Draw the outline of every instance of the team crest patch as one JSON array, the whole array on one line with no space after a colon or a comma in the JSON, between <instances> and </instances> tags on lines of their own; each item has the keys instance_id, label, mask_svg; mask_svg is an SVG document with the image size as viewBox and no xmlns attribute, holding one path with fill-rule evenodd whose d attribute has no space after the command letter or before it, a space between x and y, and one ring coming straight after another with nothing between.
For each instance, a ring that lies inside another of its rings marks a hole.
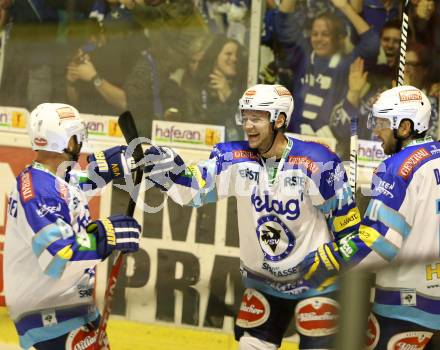
<instances>
[{"instance_id":1,"label":"team crest patch","mask_svg":"<svg viewBox=\"0 0 440 350\"><path fill-rule=\"evenodd\" d=\"M314 297L299 302L295 309L295 321L296 327L299 333L309 336L325 336L333 334L337 332L339 307L338 303L332 299L324 297Z\"/></svg>"},{"instance_id":2,"label":"team crest patch","mask_svg":"<svg viewBox=\"0 0 440 350\"><path fill-rule=\"evenodd\" d=\"M243 328L251 328L259 326L265 323L269 317L270 313L270 306L264 295L257 291L253 289L248 288L244 292L238 315L237 314L236 325Z\"/></svg>"},{"instance_id":3,"label":"team crest patch","mask_svg":"<svg viewBox=\"0 0 440 350\"><path fill-rule=\"evenodd\" d=\"M370 313L368 320L366 338L366 344L367 350L373 350L376 346L379 340L380 336L380 328L377 320L374 314Z\"/></svg>"},{"instance_id":4,"label":"team crest patch","mask_svg":"<svg viewBox=\"0 0 440 350\"><path fill-rule=\"evenodd\" d=\"M289 229L277 216L271 215L259 218L257 222L257 227L256 231L260 246L263 252L265 260L274 261L278 261L282 260L288 256L294 248L296 241L295 237Z\"/></svg>"},{"instance_id":5,"label":"team crest patch","mask_svg":"<svg viewBox=\"0 0 440 350\"><path fill-rule=\"evenodd\" d=\"M400 350L404 349L417 350L423 350L430 340L434 333L423 331L416 331L414 332L410 332L400 333L393 336L389 341L387 345L387 350Z\"/></svg>"}]
</instances>

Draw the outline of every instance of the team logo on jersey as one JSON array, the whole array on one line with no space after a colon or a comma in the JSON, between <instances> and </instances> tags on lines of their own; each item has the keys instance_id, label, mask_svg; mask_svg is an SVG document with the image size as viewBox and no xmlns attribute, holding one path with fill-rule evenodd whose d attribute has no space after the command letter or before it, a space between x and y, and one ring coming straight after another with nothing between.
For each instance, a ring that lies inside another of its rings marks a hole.
<instances>
[{"instance_id":1,"label":"team logo on jersey","mask_svg":"<svg viewBox=\"0 0 440 350\"><path fill-rule=\"evenodd\" d=\"M248 159L255 160L259 158L258 154L254 152L246 150L236 150L232 152L233 158L234 159Z\"/></svg>"},{"instance_id":2,"label":"team logo on jersey","mask_svg":"<svg viewBox=\"0 0 440 350\"><path fill-rule=\"evenodd\" d=\"M374 188L374 192L381 194L390 198L394 198L394 196L392 192L394 189L395 185L395 181L394 181L391 183L388 182L384 180L380 180L379 185Z\"/></svg>"},{"instance_id":3,"label":"team logo on jersey","mask_svg":"<svg viewBox=\"0 0 440 350\"><path fill-rule=\"evenodd\" d=\"M39 217L43 217L47 215L48 214L55 214L61 212L61 205L59 202L58 205L54 206L49 206L45 204L40 204L36 210L36 212Z\"/></svg>"},{"instance_id":4,"label":"team logo on jersey","mask_svg":"<svg viewBox=\"0 0 440 350\"><path fill-rule=\"evenodd\" d=\"M402 289L400 292L401 304L403 305L412 306L416 306L417 304L417 294L415 289L411 289L407 288L408 289Z\"/></svg>"},{"instance_id":5,"label":"team logo on jersey","mask_svg":"<svg viewBox=\"0 0 440 350\"><path fill-rule=\"evenodd\" d=\"M243 328L251 328L259 326L266 322L269 317L270 313L270 306L267 300L264 295L257 291L253 289L247 288L244 292L238 315L237 314L236 325Z\"/></svg>"},{"instance_id":6,"label":"team logo on jersey","mask_svg":"<svg viewBox=\"0 0 440 350\"><path fill-rule=\"evenodd\" d=\"M265 258L265 260L274 261L279 261L288 256L293 249L296 243L296 240L294 236L288 228L277 216L269 215L270 216L265 216L258 219L256 233Z\"/></svg>"},{"instance_id":7,"label":"team logo on jersey","mask_svg":"<svg viewBox=\"0 0 440 350\"><path fill-rule=\"evenodd\" d=\"M240 169L238 170L241 177L244 178L248 178L249 180L258 182L259 180L259 171L247 168L243 169Z\"/></svg>"},{"instance_id":8,"label":"team logo on jersey","mask_svg":"<svg viewBox=\"0 0 440 350\"><path fill-rule=\"evenodd\" d=\"M416 331L412 332L399 333L393 336L389 341L387 345L387 350L423 350L430 340L434 333L423 331Z\"/></svg>"},{"instance_id":9,"label":"team logo on jersey","mask_svg":"<svg viewBox=\"0 0 440 350\"><path fill-rule=\"evenodd\" d=\"M326 181L329 186L333 186L335 183L337 184L344 180L345 173L345 169L343 167L342 162L335 167L334 172L330 172L326 180Z\"/></svg>"},{"instance_id":10,"label":"team logo on jersey","mask_svg":"<svg viewBox=\"0 0 440 350\"><path fill-rule=\"evenodd\" d=\"M366 344L367 350L373 350L376 346L379 340L380 336L380 330L378 322L374 314L370 313L368 319Z\"/></svg>"},{"instance_id":11,"label":"team logo on jersey","mask_svg":"<svg viewBox=\"0 0 440 350\"><path fill-rule=\"evenodd\" d=\"M337 332L339 305L335 300L324 297L315 297L303 300L298 303L295 309L295 319L296 327L299 333L309 336L326 336Z\"/></svg>"},{"instance_id":12,"label":"team logo on jersey","mask_svg":"<svg viewBox=\"0 0 440 350\"><path fill-rule=\"evenodd\" d=\"M288 220L295 220L299 217L300 213L299 199L290 199L286 202L272 198L270 196L268 192L265 192L263 198L257 194L257 187L254 187L253 192L251 196L251 201L254 207L257 212L265 211L268 213L274 212L279 215L285 215ZM304 198L301 196L301 200Z\"/></svg>"},{"instance_id":13,"label":"team logo on jersey","mask_svg":"<svg viewBox=\"0 0 440 350\"><path fill-rule=\"evenodd\" d=\"M431 153L429 152L424 148L420 148L410 154L403 162L399 169L398 174L406 180L409 178L413 171L416 166L425 159L431 156Z\"/></svg>"},{"instance_id":14,"label":"team logo on jersey","mask_svg":"<svg viewBox=\"0 0 440 350\"><path fill-rule=\"evenodd\" d=\"M289 165L295 165L303 167L308 171L312 172L310 173L315 173L319 171L319 168L317 164L311 159L307 157L303 156L289 156L288 161Z\"/></svg>"},{"instance_id":15,"label":"team logo on jersey","mask_svg":"<svg viewBox=\"0 0 440 350\"><path fill-rule=\"evenodd\" d=\"M20 190L22 201L26 202L34 198L35 194L34 193L32 182L32 177L30 172L26 171L21 174L20 178L20 182L21 186L20 185L21 192Z\"/></svg>"}]
</instances>

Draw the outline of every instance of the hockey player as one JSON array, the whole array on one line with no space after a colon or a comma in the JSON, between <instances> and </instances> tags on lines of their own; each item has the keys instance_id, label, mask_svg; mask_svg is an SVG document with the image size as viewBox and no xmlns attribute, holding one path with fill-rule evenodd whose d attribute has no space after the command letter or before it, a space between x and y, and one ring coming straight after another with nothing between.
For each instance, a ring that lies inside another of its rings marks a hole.
<instances>
[{"instance_id":1,"label":"hockey player","mask_svg":"<svg viewBox=\"0 0 440 350\"><path fill-rule=\"evenodd\" d=\"M93 300L95 265L106 258L114 250L132 252L138 250L140 227L135 219L120 214L92 221L90 217L86 196L81 187L84 182L91 182L71 172L67 183L59 170L63 162L77 160L87 132L76 109L66 104L46 103L40 105L31 113L28 128L33 150L37 151L36 160L18 175L17 183L9 198L4 255L4 270L6 303L18 333L21 347L27 349L32 346L38 350L91 349L94 343L95 329L99 321L99 314ZM90 169L105 183L129 173L127 164L123 155L124 147L116 147L106 151L95 153L90 159L100 161L91 163ZM108 169L121 168L121 171L111 173Z\"/></svg>"},{"instance_id":2,"label":"hockey player","mask_svg":"<svg viewBox=\"0 0 440 350\"><path fill-rule=\"evenodd\" d=\"M440 208L440 143L425 136L429 126L431 107L429 100L421 90L411 86L401 86L384 91L373 105L368 124L381 141L384 152L392 156L379 165L373 177L372 196L358 233L349 236L337 243L328 243L309 255L301 265L306 278L313 286L318 286L342 267L370 268L384 265L376 274L376 284L375 297L370 321L373 330L370 349L426 349L434 333L440 331L440 271L439 246Z\"/></svg>"},{"instance_id":3,"label":"hockey player","mask_svg":"<svg viewBox=\"0 0 440 350\"><path fill-rule=\"evenodd\" d=\"M248 141L240 141L217 144L212 151L209 160L188 166L172 149L163 147L152 147L146 151L146 178L151 184L164 190L175 202L196 207L231 196L236 197L240 240L241 269L246 287L239 312L236 318L235 336L242 350L253 349L266 350L278 348L288 324L295 318L300 338L300 347L304 349L330 349L336 326L338 304L334 298L335 284L330 284L322 291L311 290L299 280L296 265L303 259L310 248L315 248L334 237L341 237L356 229L360 220L360 215L354 203L343 166L339 158L325 146L315 143L302 141L286 136L283 131L289 123L293 108L293 98L285 86L260 84L247 89L240 100L237 121L247 135Z\"/></svg>"}]
</instances>

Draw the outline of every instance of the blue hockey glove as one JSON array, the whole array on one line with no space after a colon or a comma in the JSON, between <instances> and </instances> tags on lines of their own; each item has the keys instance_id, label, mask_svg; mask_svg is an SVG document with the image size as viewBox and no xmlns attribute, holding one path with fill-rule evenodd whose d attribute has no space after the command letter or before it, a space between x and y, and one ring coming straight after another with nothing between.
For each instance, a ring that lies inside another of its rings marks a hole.
<instances>
[{"instance_id":1,"label":"blue hockey glove","mask_svg":"<svg viewBox=\"0 0 440 350\"><path fill-rule=\"evenodd\" d=\"M322 245L315 251L309 253L299 265L299 270L303 277L307 285L318 290L322 290L333 283L334 283L340 270L344 266L344 261L340 255L338 245L334 242L330 242Z\"/></svg>"},{"instance_id":2,"label":"blue hockey glove","mask_svg":"<svg viewBox=\"0 0 440 350\"><path fill-rule=\"evenodd\" d=\"M86 228L87 232L95 235L97 244L97 254L103 259L110 255L113 250L119 250L125 252L134 252L138 250L139 246L139 240L141 231L141 227L135 219L131 217L123 215L114 215L107 218L100 219L92 222Z\"/></svg>"},{"instance_id":3,"label":"blue hockey glove","mask_svg":"<svg viewBox=\"0 0 440 350\"><path fill-rule=\"evenodd\" d=\"M88 156L89 168L104 180L107 185L111 180L123 178L131 175L131 171L134 167L134 161L132 157L127 158L125 154L127 147L125 146L116 146L106 150L97 152L96 152Z\"/></svg>"},{"instance_id":4,"label":"blue hockey glove","mask_svg":"<svg viewBox=\"0 0 440 350\"><path fill-rule=\"evenodd\" d=\"M144 172L146 175L146 180L156 187L164 191L167 191L175 181L179 174L181 174L185 169L185 165L183 160L172 148L157 146L153 146L145 151L145 163Z\"/></svg>"}]
</instances>

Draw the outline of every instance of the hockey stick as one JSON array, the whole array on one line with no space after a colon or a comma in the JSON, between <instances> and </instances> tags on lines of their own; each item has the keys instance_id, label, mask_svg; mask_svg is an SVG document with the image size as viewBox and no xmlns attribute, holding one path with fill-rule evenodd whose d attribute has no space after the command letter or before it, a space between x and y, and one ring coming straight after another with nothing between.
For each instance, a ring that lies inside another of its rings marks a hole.
<instances>
[{"instance_id":1,"label":"hockey stick","mask_svg":"<svg viewBox=\"0 0 440 350\"><path fill-rule=\"evenodd\" d=\"M409 12L410 0L405 0L403 5L401 30L400 51L399 63L397 75L397 82L398 86L404 85L404 74L406 58L407 41L409 20L408 12ZM357 130L358 118L356 117L351 119L350 153L349 183L352 191L354 197L356 193L357 175L357 164L358 142Z\"/></svg>"},{"instance_id":2,"label":"hockey stick","mask_svg":"<svg viewBox=\"0 0 440 350\"><path fill-rule=\"evenodd\" d=\"M107 349L105 333L108 321L111 311L111 304L113 299L115 286L124 260L124 254L119 251L111 269L105 294L104 309L100 321L95 344L95 350ZM118 123L121 129L127 144L139 137L133 118L130 112L126 111L119 116ZM138 191L137 186L141 183L143 175L143 170L140 166L135 170L134 187L134 195L131 194L126 213L127 216L133 216L135 210L136 204L135 200L132 197L137 198ZM133 157L136 163L143 158L143 151L141 145L137 144L133 152Z\"/></svg>"},{"instance_id":3,"label":"hockey stick","mask_svg":"<svg viewBox=\"0 0 440 350\"><path fill-rule=\"evenodd\" d=\"M409 16L408 16L410 1L406 0L403 6L402 17L401 34L400 47L400 51L399 64L397 78L397 85L399 86L404 85L404 72L405 68L406 58L407 38L408 34Z\"/></svg>"},{"instance_id":4,"label":"hockey stick","mask_svg":"<svg viewBox=\"0 0 440 350\"><path fill-rule=\"evenodd\" d=\"M351 118L351 125L350 148L350 156L349 179L349 184L352 191L353 197L354 198L356 197L357 175L357 167L358 145L358 138L357 131L358 117L356 116Z\"/></svg>"}]
</instances>

